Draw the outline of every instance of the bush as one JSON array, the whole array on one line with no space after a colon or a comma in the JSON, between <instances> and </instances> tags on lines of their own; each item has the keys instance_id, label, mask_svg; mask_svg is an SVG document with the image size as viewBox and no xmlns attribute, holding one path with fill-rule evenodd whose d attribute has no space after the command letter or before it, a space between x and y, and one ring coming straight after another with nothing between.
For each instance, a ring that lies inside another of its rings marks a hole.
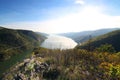
<instances>
[{"instance_id":1,"label":"bush","mask_svg":"<svg viewBox=\"0 0 120 80\"><path fill-rule=\"evenodd\" d=\"M46 70L43 74L43 78L45 78L49 80L56 80L60 74L59 69L58 71L55 67L55 69L51 69L47 71Z\"/></svg>"}]
</instances>

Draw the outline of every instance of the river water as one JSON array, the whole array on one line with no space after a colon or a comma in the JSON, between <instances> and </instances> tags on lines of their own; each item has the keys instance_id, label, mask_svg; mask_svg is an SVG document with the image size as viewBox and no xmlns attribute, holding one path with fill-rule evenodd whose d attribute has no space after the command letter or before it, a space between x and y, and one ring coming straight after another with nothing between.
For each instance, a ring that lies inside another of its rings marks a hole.
<instances>
[{"instance_id":1,"label":"river water","mask_svg":"<svg viewBox=\"0 0 120 80\"><path fill-rule=\"evenodd\" d=\"M55 35L49 35L45 41L41 44L41 47L44 47L50 49L70 49L74 48L77 44L75 41L69 38L61 36Z\"/></svg>"}]
</instances>

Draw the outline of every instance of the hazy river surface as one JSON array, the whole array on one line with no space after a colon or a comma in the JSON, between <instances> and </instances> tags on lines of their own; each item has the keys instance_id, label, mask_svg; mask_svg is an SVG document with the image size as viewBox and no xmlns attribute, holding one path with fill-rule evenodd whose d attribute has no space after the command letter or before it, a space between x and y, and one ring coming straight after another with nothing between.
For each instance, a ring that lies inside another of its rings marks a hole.
<instances>
[{"instance_id":1,"label":"hazy river surface","mask_svg":"<svg viewBox=\"0 0 120 80\"><path fill-rule=\"evenodd\" d=\"M48 36L48 37L41 45L41 47L44 47L50 49L70 49L74 48L77 44L76 42L69 38L61 36L53 35L52 35Z\"/></svg>"}]
</instances>

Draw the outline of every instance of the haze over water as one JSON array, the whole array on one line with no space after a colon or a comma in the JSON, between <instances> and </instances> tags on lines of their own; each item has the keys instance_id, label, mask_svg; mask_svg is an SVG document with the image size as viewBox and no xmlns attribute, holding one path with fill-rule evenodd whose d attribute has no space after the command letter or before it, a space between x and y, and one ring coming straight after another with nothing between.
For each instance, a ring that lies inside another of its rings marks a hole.
<instances>
[{"instance_id":1,"label":"haze over water","mask_svg":"<svg viewBox=\"0 0 120 80\"><path fill-rule=\"evenodd\" d=\"M48 36L48 37L41 45L41 47L44 47L50 49L70 49L74 48L77 44L75 41L69 38L61 36L53 35L52 35Z\"/></svg>"}]
</instances>

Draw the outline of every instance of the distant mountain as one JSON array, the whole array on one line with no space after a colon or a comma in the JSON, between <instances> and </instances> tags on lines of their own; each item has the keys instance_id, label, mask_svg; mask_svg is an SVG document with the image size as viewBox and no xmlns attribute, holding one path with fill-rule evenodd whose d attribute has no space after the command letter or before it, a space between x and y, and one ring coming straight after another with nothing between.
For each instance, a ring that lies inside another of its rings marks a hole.
<instances>
[{"instance_id":1,"label":"distant mountain","mask_svg":"<svg viewBox=\"0 0 120 80\"><path fill-rule=\"evenodd\" d=\"M1 27L0 28L0 58L7 58L13 55L14 54L18 53L22 51L29 50L27 49L32 49L32 48L40 45L40 43L47 37L42 36L44 35L39 35L32 31L26 30L17 30L9 29Z\"/></svg>"},{"instance_id":2,"label":"distant mountain","mask_svg":"<svg viewBox=\"0 0 120 80\"><path fill-rule=\"evenodd\" d=\"M113 31L109 33L99 36L90 40L89 40L81 45L77 46L77 48L85 49L89 49L90 46L91 50L93 50L103 44L107 44L105 43L110 44L114 47L116 51L120 51L120 30L115 30L117 31Z\"/></svg>"},{"instance_id":3,"label":"distant mountain","mask_svg":"<svg viewBox=\"0 0 120 80\"><path fill-rule=\"evenodd\" d=\"M1 27L0 25L0 29L3 29L5 27Z\"/></svg>"},{"instance_id":4,"label":"distant mountain","mask_svg":"<svg viewBox=\"0 0 120 80\"><path fill-rule=\"evenodd\" d=\"M86 41L90 39L91 38L105 34L112 31L120 29L120 28L110 28L106 29L102 29L91 31L75 32L68 33L64 33L59 35L65 36L71 38L78 43L81 43Z\"/></svg>"}]
</instances>

